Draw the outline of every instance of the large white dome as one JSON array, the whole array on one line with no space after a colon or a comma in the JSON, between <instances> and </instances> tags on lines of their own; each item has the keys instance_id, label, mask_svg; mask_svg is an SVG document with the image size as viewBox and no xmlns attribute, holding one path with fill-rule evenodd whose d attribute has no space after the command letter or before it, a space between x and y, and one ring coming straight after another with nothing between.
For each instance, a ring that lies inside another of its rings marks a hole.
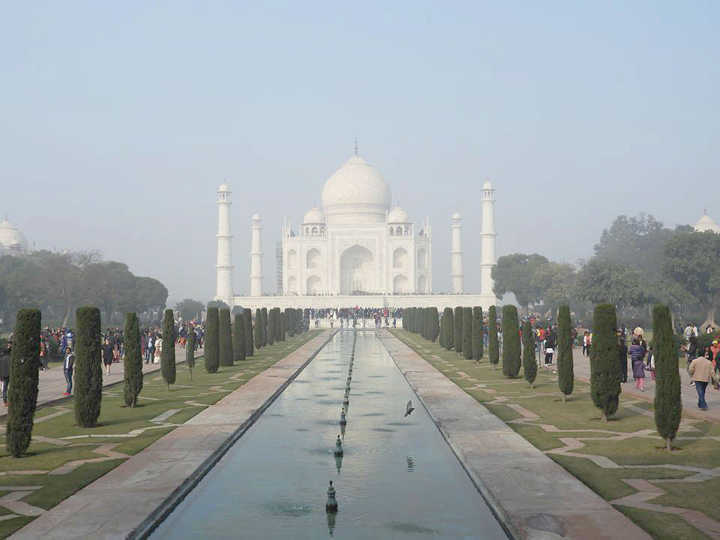
<instances>
[{"instance_id":1,"label":"large white dome","mask_svg":"<svg viewBox=\"0 0 720 540\"><path fill-rule=\"evenodd\" d=\"M386 213L390 206L391 196L389 187L377 169L355 154L326 181L322 194L322 203L325 214L330 224L337 224L380 223L385 221Z\"/></svg>"},{"instance_id":2,"label":"large white dome","mask_svg":"<svg viewBox=\"0 0 720 540\"><path fill-rule=\"evenodd\" d=\"M28 246L24 235L20 230L5 219L0 224L0 248L10 249L17 251L26 251Z\"/></svg>"},{"instance_id":3,"label":"large white dome","mask_svg":"<svg viewBox=\"0 0 720 540\"><path fill-rule=\"evenodd\" d=\"M697 222L694 227L695 231L700 232L705 232L710 231L716 233L720 233L720 228L711 217L706 214L704 214Z\"/></svg>"}]
</instances>

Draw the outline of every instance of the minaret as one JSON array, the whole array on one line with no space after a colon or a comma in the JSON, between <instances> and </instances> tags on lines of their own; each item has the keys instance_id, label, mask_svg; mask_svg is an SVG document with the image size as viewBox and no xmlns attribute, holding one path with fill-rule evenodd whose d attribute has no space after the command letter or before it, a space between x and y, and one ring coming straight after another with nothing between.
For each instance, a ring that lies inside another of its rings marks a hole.
<instances>
[{"instance_id":1,"label":"minaret","mask_svg":"<svg viewBox=\"0 0 720 540\"><path fill-rule=\"evenodd\" d=\"M217 250L216 279L216 299L221 300L232 308L233 304L233 295L232 276L234 268L232 264L232 251L231 247L232 239L230 220L231 194L230 187L226 184L222 184L218 189L217 193L218 215Z\"/></svg>"},{"instance_id":2,"label":"minaret","mask_svg":"<svg viewBox=\"0 0 720 540\"><path fill-rule=\"evenodd\" d=\"M464 287L464 279L462 258L461 239L462 217L456 212L452 217L451 262L452 294L462 294Z\"/></svg>"},{"instance_id":3,"label":"minaret","mask_svg":"<svg viewBox=\"0 0 720 540\"><path fill-rule=\"evenodd\" d=\"M262 283L263 279L262 266L262 251L261 236L262 224L260 214L255 214L252 216L251 256L250 279L250 296L262 296Z\"/></svg>"},{"instance_id":4,"label":"minaret","mask_svg":"<svg viewBox=\"0 0 720 540\"><path fill-rule=\"evenodd\" d=\"M495 297L495 293L493 292L494 284L492 277L492 269L496 263L495 255L496 239L494 214L495 192L490 181L485 181L481 194L482 208L481 249L481 296Z\"/></svg>"}]
</instances>

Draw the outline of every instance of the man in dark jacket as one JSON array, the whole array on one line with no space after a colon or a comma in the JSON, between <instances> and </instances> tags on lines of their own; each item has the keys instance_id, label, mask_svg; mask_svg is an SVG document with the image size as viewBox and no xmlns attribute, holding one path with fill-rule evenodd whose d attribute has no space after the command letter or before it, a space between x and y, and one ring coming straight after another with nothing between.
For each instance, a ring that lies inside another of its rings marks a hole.
<instances>
[{"instance_id":1,"label":"man in dark jacket","mask_svg":"<svg viewBox=\"0 0 720 540\"><path fill-rule=\"evenodd\" d=\"M5 407L8 406L7 396L10 377L10 366L11 344L8 342L7 350L0 351L0 383L2 387L1 391L2 395L2 400Z\"/></svg>"},{"instance_id":2,"label":"man in dark jacket","mask_svg":"<svg viewBox=\"0 0 720 540\"><path fill-rule=\"evenodd\" d=\"M67 396L71 395L72 391L72 381L74 366L75 357L70 347L67 347L64 359L64 364L63 366L65 378L67 383L67 387L66 391L63 395Z\"/></svg>"},{"instance_id":3,"label":"man in dark jacket","mask_svg":"<svg viewBox=\"0 0 720 540\"><path fill-rule=\"evenodd\" d=\"M621 330L617 332L618 345L619 365L621 381L623 383L627 383L627 377L628 365L627 358L628 350L625 339L623 336L623 332Z\"/></svg>"}]
</instances>

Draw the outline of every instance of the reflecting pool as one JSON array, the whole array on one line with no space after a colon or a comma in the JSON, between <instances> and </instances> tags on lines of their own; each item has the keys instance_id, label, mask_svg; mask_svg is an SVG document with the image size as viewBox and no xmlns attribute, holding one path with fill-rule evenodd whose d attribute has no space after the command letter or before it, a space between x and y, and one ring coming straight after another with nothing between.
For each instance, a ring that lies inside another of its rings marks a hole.
<instances>
[{"instance_id":1,"label":"reflecting pool","mask_svg":"<svg viewBox=\"0 0 720 540\"><path fill-rule=\"evenodd\" d=\"M311 539L333 537L346 539L465 538L506 539L504 532L438 430L373 331L340 331L157 529L153 538L228 538ZM355 351L342 458L333 456L337 436L341 433L339 422L353 346ZM333 516L324 511L329 480L333 480L340 512ZM405 417L407 401L412 400L415 410Z\"/></svg>"}]
</instances>

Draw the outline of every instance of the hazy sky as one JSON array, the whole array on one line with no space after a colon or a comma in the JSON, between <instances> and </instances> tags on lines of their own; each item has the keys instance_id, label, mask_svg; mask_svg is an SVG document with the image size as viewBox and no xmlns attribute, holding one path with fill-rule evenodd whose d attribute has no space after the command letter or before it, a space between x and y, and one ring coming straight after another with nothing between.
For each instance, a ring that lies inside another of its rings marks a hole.
<instances>
[{"instance_id":1,"label":"hazy sky","mask_svg":"<svg viewBox=\"0 0 720 540\"><path fill-rule=\"evenodd\" d=\"M226 179L234 190L233 220L236 293L248 293L250 215L259 211L264 218L265 290L274 293L274 248L283 215L298 221L320 198L323 183L350 155L357 135L362 156L380 168L394 196L417 222L429 215L433 226L434 290L449 290L450 214L463 213L466 290L479 291L480 185L489 177L497 187L498 254L536 251L570 263L590 255L602 229L618 214L651 213L669 225L696 222L705 207L720 222L720 3L710 0L678 2L193 2L3 2L0 23L0 208L39 248L100 249L106 258L127 262L134 273L156 277L168 286L172 301L188 296L208 301L215 293L216 187Z\"/></svg>"}]
</instances>

